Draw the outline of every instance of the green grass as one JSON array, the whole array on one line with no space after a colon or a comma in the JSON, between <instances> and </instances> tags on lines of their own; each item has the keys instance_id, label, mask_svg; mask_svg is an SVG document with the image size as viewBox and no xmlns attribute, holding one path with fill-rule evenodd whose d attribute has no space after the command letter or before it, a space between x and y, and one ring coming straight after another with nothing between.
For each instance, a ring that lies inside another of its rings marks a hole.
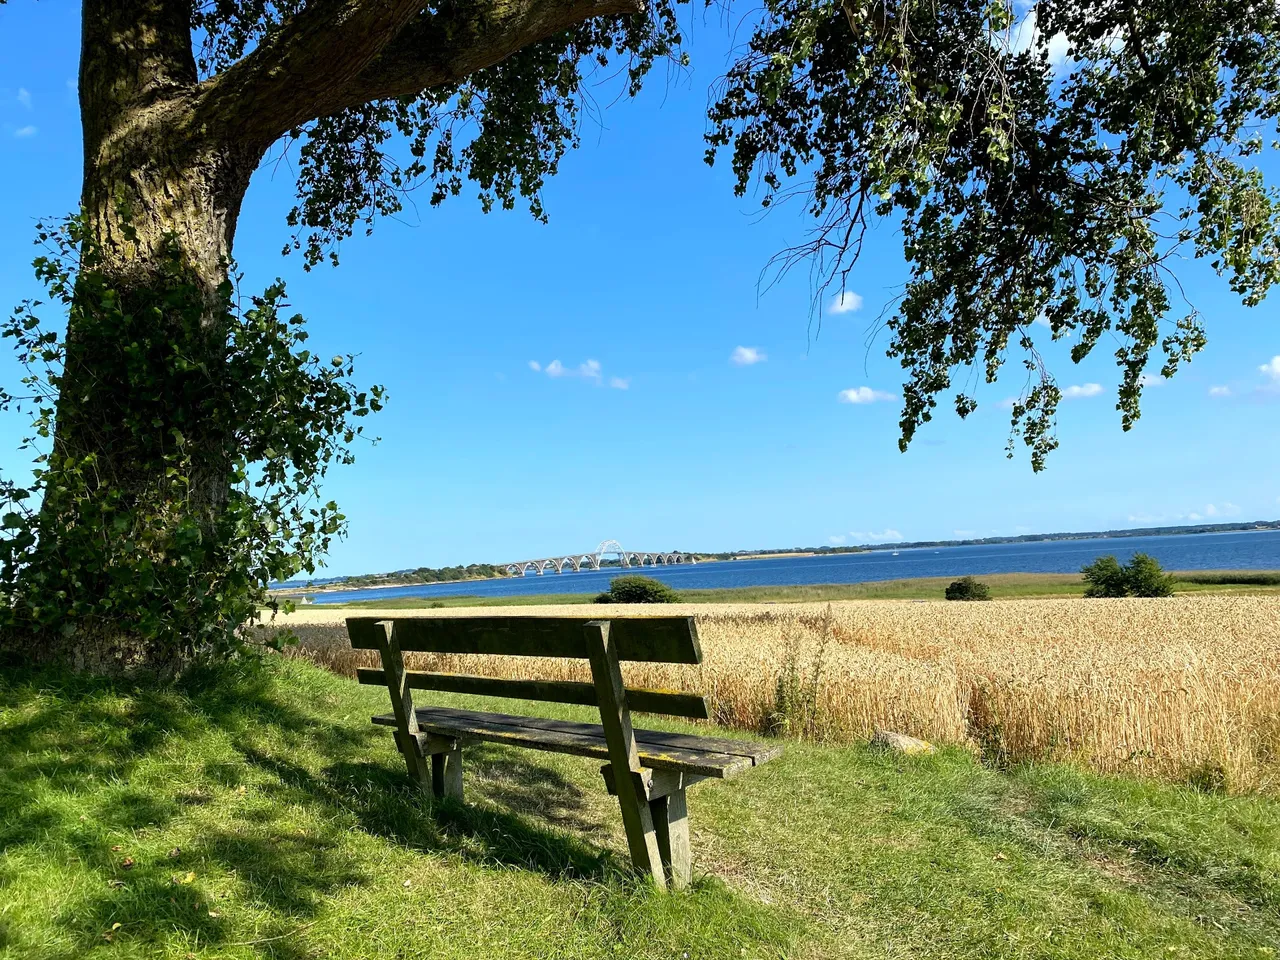
<instances>
[{"instance_id":1,"label":"green grass","mask_svg":"<svg viewBox=\"0 0 1280 960\"><path fill-rule=\"evenodd\" d=\"M0 680L0 952L5 960L83 958L620 958L1048 958L1273 957L1280 938L1280 802L1264 797L1228 797L1177 786L1095 776L1056 766L994 771L955 750L916 760L885 756L863 748L791 744L782 758L735 782L700 784L690 792L696 883L687 895L659 895L628 875L617 810L601 786L597 762L490 746L467 749L467 805L435 804L409 787L387 731L368 724L369 714L386 711L385 694L300 663L272 660L259 669L226 670L203 687L168 692L95 681L12 674ZM542 712L585 718L586 710L541 706ZM496 705L467 698L441 697L439 702Z\"/></svg>"},{"instance_id":2,"label":"green grass","mask_svg":"<svg viewBox=\"0 0 1280 960\"><path fill-rule=\"evenodd\" d=\"M693 603L815 602L863 599L940 600L953 577L934 577L860 583L793 586L773 586L679 591L681 601ZM549 594L497 597L475 595L354 601L340 606L392 609L579 604L591 603L595 594ZM1177 593L1211 593L1249 595L1280 595L1280 571L1197 571L1175 573ZM996 574L977 578L989 585L993 599L1006 599L1083 596L1084 584L1079 574Z\"/></svg>"}]
</instances>

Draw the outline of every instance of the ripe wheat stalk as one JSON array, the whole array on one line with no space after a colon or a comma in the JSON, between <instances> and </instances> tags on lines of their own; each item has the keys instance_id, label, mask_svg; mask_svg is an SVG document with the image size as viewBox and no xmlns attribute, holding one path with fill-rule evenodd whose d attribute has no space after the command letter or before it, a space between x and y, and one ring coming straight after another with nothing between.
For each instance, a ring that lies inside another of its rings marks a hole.
<instances>
[{"instance_id":1,"label":"ripe wheat stalk","mask_svg":"<svg viewBox=\"0 0 1280 960\"><path fill-rule=\"evenodd\" d=\"M624 664L625 679L634 686L697 690L708 695L717 724L839 743L858 741L885 727L943 744L967 747L995 762L1065 759L1105 773L1118 771L1222 785L1234 790L1280 790L1280 597L1189 597L1154 600L1019 600L972 603L865 601L785 605L682 604L662 607L660 613L695 615L705 654L701 667ZM342 612L311 608L287 618L302 642L290 651L347 675L360 665L374 665L372 655L348 649ZM590 679L584 662L519 658L411 655L410 667L510 677ZM566 606L484 610L485 615L601 616L659 612L655 608ZM469 612L456 607L429 615L456 616Z\"/></svg>"}]
</instances>

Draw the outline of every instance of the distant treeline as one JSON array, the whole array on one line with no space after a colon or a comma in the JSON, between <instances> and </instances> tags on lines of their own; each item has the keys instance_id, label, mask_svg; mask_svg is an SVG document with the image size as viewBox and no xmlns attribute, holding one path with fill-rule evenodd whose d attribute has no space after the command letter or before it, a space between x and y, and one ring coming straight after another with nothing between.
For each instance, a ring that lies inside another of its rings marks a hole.
<instances>
[{"instance_id":1,"label":"distant treeline","mask_svg":"<svg viewBox=\"0 0 1280 960\"><path fill-rule=\"evenodd\" d=\"M1011 536L996 536L984 538L919 541L900 541L850 546L822 546L743 550L721 553L696 553L696 557L728 560L740 556L761 556L796 553L827 554L855 553L876 550L894 550L910 548L927 548L1050 541L1140 537L1268 530L1280 531L1280 520L1186 525L1083 532L1034 533Z\"/></svg>"},{"instance_id":2,"label":"distant treeline","mask_svg":"<svg viewBox=\"0 0 1280 960\"><path fill-rule=\"evenodd\" d=\"M863 552L868 548L860 546L817 546L815 547L796 547L744 550L728 552L710 553L699 552L691 554L698 559L729 560L745 556L757 556L761 557L782 554L846 554Z\"/></svg>"},{"instance_id":3,"label":"distant treeline","mask_svg":"<svg viewBox=\"0 0 1280 960\"><path fill-rule=\"evenodd\" d=\"M1182 535L1261 530L1280 530L1280 521L1253 521L1247 522L1169 526L1085 532L1067 532L953 540L899 542L867 546L863 549L897 549L1052 541Z\"/></svg>"},{"instance_id":4,"label":"distant treeline","mask_svg":"<svg viewBox=\"0 0 1280 960\"><path fill-rule=\"evenodd\" d=\"M360 575L343 578L340 583L355 587L419 584L457 581L501 577L506 575L505 570L491 564L471 564L463 566L459 565L439 568L422 567L389 573Z\"/></svg>"}]
</instances>

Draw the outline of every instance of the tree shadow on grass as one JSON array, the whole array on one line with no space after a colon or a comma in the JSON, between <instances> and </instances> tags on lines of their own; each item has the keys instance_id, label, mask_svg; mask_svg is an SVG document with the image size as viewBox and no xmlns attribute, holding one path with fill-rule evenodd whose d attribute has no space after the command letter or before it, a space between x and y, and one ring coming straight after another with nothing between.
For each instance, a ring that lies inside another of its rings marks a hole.
<instances>
[{"instance_id":1,"label":"tree shadow on grass","mask_svg":"<svg viewBox=\"0 0 1280 960\"><path fill-rule=\"evenodd\" d=\"M316 917L325 898L344 888L378 881L345 843L344 833L354 828L415 851L477 864L514 866L562 879L604 881L625 872L617 856L546 825L546 820L572 831L598 830L579 787L526 752L482 745L466 749L467 769L480 774L488 795L479 803L436 802L410 783L386 732L349 720L334 720L324 704L280 691L278 669L241 667L202 679L198 688L158 689L62 675L8 672L0 683L0 849L75 863L101 880L60 913L73 942L68 958L107 946L113 924L120 923L131 942L169 942L175 934L209 945L227 942L224 922L197 883L182 882L186 871L215 864L276 918L262 936L283 935ZM250 809L217 813L181 851L139 853L127 868L118 846L121 835L156 836L214 801L223 802L247 783L252 789ZM306 835L273 830L272 824L300 808L326 826ZM156 756L173 769L158 778ZM0 875L0 888L17 878Z\"/></svg>"}]
</instances>

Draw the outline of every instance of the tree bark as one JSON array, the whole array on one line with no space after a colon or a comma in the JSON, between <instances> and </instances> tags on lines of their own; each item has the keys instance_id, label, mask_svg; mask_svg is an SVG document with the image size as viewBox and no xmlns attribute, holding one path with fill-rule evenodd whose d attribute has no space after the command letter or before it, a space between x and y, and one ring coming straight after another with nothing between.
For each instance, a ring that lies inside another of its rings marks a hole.
<instances>
[{"instance_id":1,"label":"tree bark","mask_svg":"<svg viewBox=\"0 0 1280 960\"><path fill-rule=\"evenodd\" d=\"M216 382L226 358L225 286L239 206L265 145L239 146L192 124L198 79L191 46L189 5L179 0L85 0L79 89L84 140L82 211L90 245L101 255L88 282L89 265L82 262L69 326L50 466L85 463L83 498L67 500L46 494L40 519L41 557L46 566L74 568L75 538L93 534L85 526L105 522L107 507L117 516L140 504L153 518L166 489L165 456L186 456L190 482L168 520L175 526L193 519L206 534L217 520L230 490L233 439L225 423L200 422L199 403L205 385ZM78 618L68 627L9 638L0 647L23 646L26 660L58 663L100 674L181 672L196 651L190 645L145 638L126 609L112 616ZM83 571L70 578L68 602L110 589L111 578L127 574L125 568ZM140 561L156 549L138 529L102 530L102 537L136 538L120 545L123 557ZM119 296L119 311L102 312L90 302L103 288ZM158 371L160 387L149 392L138 388L139 366ZM171 374L174 355L190 360L190 371L176 377Z\"/></svg>"}]
</instances>

